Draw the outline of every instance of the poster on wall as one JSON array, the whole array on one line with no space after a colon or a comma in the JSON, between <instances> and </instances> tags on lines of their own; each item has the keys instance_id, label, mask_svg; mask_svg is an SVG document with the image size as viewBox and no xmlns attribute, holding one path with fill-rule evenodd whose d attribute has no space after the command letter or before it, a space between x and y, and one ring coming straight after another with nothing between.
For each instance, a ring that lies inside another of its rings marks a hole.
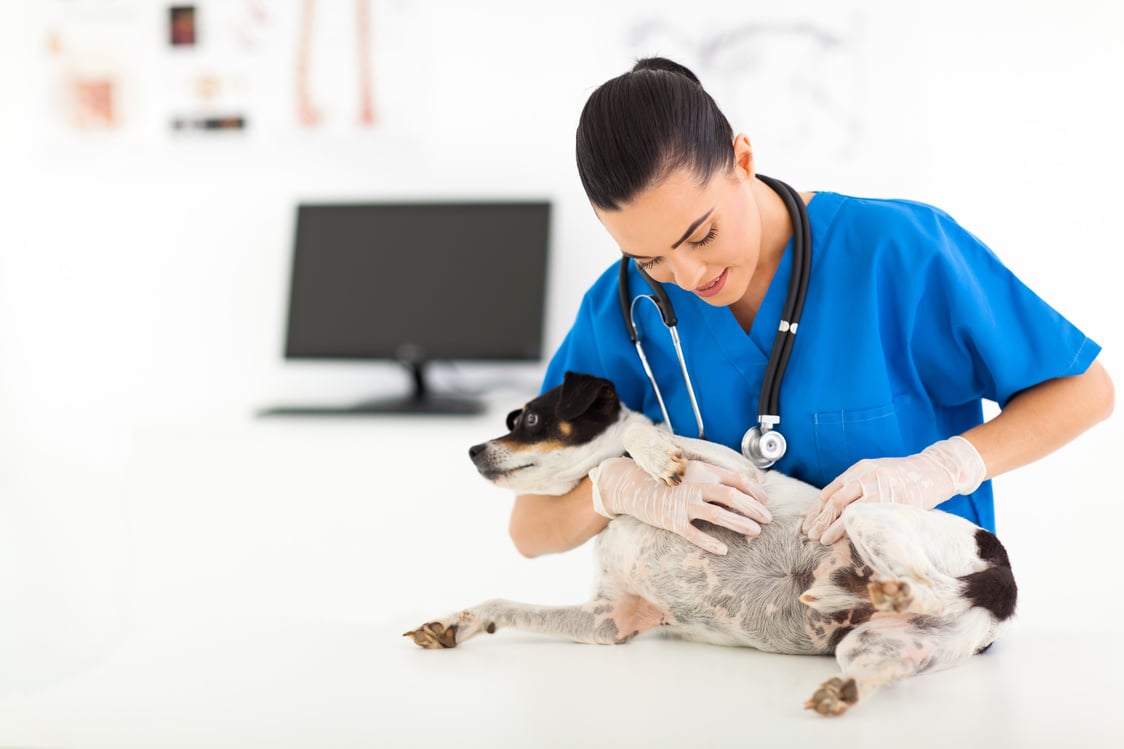
<instances>
[{"instance_id":1,"label":"poster on wall","mask_svg":"<svg viewBox=\"0 0 1124 749\"><path fill-rule=\"evenodd\" d=\"M156 3L149 0L48 0L41 7L48 69L45 100L56 131L78 137L109 132L130 139L232 136L266 138L289 135L376 133L384 121L375 86L374 0L220 0Z\"/></svg>"},{"instance_id":2,"label":"poster on wall","mask_svg":"<svg viewBox=\"0 0 1124 749\"><path fill-rule=\"evenodd\" d=\"M244 34L267 34L270 17L266 3L259 1L251 3L187 3L167 6L165 22L165 69L168 73L165 105L167 121L174 132L210 134L243 132L250 123L249 111L254 108L254 81L251 72L255 47L241 40L246 38L232 32L238 29Z\"/></svg>"},{"instance_id":3,"label":"poster on wall","mask_svg":"<svg viewBox=\"0 0 1124 749\"><path fill-rule=\"evenodd\" d=\"M136 123L141 111L140 95L142 88L137 72L139 61L130 49L132 40L140 35L141 16L138 3L127 0L109 0L99 3L53 0L44 6L47 16L45 23L45 49L51 66L46 100L54 123L64 128L83 133L127 130Z\"/></svg>"},{"instance_id":4,"label":"poster on wall","mask_svg":"<svg viewBox=\"0 0 1124 749\"><path fill-rule=\"evenodd\" d=\"M299 121L307 128L316 128L323 122L325 114L310 72L317 52L323 53L321 46L314 42L314 30L318 13L323 13L322 3L312 0L301 0L301 11L299 23L299 41L297 57L297 96ZM354 90L358 108L357 125L361 127L373 127L377 121L374 94L372 51L371 0L354 0L354 26L356 33L355 57L356 85Z\"/></svg>"},{"instance_id":5,"label":"poster on wall","mask_svg":"<svg viewBox=\"0 0 1124 749\"><path fill-rule=\"evenodd\" d=\"M863 138L862 94L865 87L862 55L865 21L861 12L850 11L806 17L803 11L777 7L765 12L757 9L737 20L726 17L712 23L700 16L691 23L671 22L664 14L639 15L626 25L626 44L636 58L657 52L682 62L703 78L709 91L721 102L735 129L751 130L756 138L781 151L795 151L829 160L852 157ZM778 109L783 109L783 117L765 117Z\"/></svg>"}]
</instances>

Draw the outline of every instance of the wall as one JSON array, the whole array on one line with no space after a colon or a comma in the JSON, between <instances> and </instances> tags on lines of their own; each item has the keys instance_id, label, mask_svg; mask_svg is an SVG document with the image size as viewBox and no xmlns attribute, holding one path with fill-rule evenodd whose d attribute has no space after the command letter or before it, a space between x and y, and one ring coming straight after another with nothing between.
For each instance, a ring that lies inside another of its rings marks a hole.
<instances>
[{"instance_id":1,"label":"wall","mask_svg":"<svg viewBox=\"0 0 1124 749\"><path fill-rule=\"evenodd\" d=\"M379 385L406 386L394 365L286 364L280 357L294 203L299 200L422 197L549 197L556 202L547 347L560 340L587 284L616 254L582 196L572 163L573 131L581 104L593 87L644 54L665 53L692 66L757 148L760 169L798 187L923 200L942 206L985 240L1033 287L1106 347L1103 359L1120 380L1120 302L1112 272L1124 170L1121 21L1114 2L854 2L759 3L572 2L550 6L514 1L375 2L374 56L381 125L367 133L345 123L353 115L352 2L320 2L316 83L334 118L319 131L306 132L296 123L292 79L299 2L262 3L272 19L253 58L234 60L254 83L251 129L243 135L172 137L164 120L191 59L170 56L160 43L165 3L107 0L130 19L118 50L131 85L130 122L119 132L77 134L59 123L57 95L59 63L45 53L50 19L81 3L57 1L0 4L0 394L0 502L6 546L20 543L96 557L119 529L130 461L147 431L169 425L243 423L256 406L282 400L362 397ZM1102 472L1120 431L1103 426L1088 458L1073 452L1051 464ZM1029 535L1048 530L1057 504L1039 504L1030 512L999 512ZM73 596L97 596L99 582L76 581ZM1045 475L1027 470L1018 489Z\"/></svg>"},{"instance_id":2,"label":"wall","mask_svg":"<svg viewBox=\"0 0 1124 749\"><path fill-rule=\"evenodd\" d=\"M598 82L624 69L637 54L663 52L692 64L757 146L761 168L806 189L824 188L877 196L905 196L940 204L983 238L1050 300L1103 339L1107 309L1108 279L1059 260L1091 260L1119 194L1121 98L1102 94L1122 68L1112 4L1082 2L1063 15L1046 3L943 3L930 9L891 3L813 3L784 15L761 3L709 3L685 13L672 3L575 4L546 14L531 4L493 0L480 3L374 3L376 91L384 123L369 133L337 124L347 117L352 2L321 2L316 43L333 125L308 134L295 123L292 84L298 3L272 3L262 49L243 67L256 85L252 125L246 136L173 137L161 121L161 85L180 84L179 72L159 44L163 3L129 2L135 37L123 58L139 70L132 78L137 110L125 132L77 135L61 127L50 97L59 72L44 52L47 10L79 3L29 4L5 8L5 111L0 152L3 376L0 403L7 422L33 432L45 416L122 429L137 417L242 415L256 403L299 393L360 393L368 376L401 378L395 368L285 365L280 358L293 207L298 199L422 196L546 196L558 204L548 338L557 343L587 282L615 254L581 196L572 165L572 130L582 100ZM815 42L793 28L806 16L826 41Z\"/></svg>"}]
</instances>

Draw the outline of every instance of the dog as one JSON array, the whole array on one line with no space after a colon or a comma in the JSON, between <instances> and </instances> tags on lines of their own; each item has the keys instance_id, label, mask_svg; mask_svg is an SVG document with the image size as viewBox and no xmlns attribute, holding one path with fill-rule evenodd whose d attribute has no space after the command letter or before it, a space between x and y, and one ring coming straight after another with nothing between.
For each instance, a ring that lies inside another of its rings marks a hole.
<instances>
[{"instance_id":1,"label":"dog","mask_svg":"<svg viewBox=\"0 0 1124 749\"><path fill-rule=\"evenodd\" d=\"M894 504L854 503L843 512L845 536L829 548L801 533L802 518L820 495L817 488L776 471L761 472L740 454L722 445L674 436L621 403L610 380L567 372L563 383L507 416L508 435L469 448L478 471L493 483L520 493L565 494L604 459L627 454L655 478L672 485L680 481L688 458L744 473L765 486L772 519L754 539L699 520L701 528L728 545L724 557L706 552L677 535L623 515L616 518L595 538L600 575L593 600L580 605L554 608L493 599L404 633L422 648L452 648L481 633L509 627L590 643L621 644L656 627L684 639L789 654L835 654L842 672L819 686L804 706L826 716L839 716L880 688L910 675L952 667L987 649L1014 614L1017 590L1006 550L993 534L949 513Z\"/></svg>"}]
</instances>

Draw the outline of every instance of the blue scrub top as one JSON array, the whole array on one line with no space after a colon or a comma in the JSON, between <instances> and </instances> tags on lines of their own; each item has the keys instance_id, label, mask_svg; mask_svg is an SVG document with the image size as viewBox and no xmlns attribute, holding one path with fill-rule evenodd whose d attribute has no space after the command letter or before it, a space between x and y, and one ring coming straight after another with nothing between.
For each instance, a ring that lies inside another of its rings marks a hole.
<instances>
[{"instance_id":1,"label":"blue scrub top","mask_svg":"<svg viewBox=\"0 0 1124 749\"><path fill-rule=\"evenodd\" d=\"M780 393L781 431L788 443L787 453L774 468L821 488L860 459L909 455L983 422L983 398L1004 406L1015 393L1048 379L1084 373L1101 348L1031 291L980 241L937 208L909 201L862 199L821 191L808 204L813 241L811 274L806 303ZM715 307L670 283L665 286L675 308L684 353L700 406L706 438L738 450L745 430L756 424L762 380L788 288L792 262L790 242L748 335L726 307ZM618 294L618 266L615 262L586 293L575 323L549 365L542 390L558 386L567 370L612 379L624 404L662 422L659 404L626 331ZM644 302L633 309L645 351L663 393L675 433L697 437L697 427L670 338L653 305ZM988 480L972 495L954 497L939 507L995 531L992 486ZM630 274L631 294L645 293L648 287L633 265Z\"/></svg>"}]
</instances>

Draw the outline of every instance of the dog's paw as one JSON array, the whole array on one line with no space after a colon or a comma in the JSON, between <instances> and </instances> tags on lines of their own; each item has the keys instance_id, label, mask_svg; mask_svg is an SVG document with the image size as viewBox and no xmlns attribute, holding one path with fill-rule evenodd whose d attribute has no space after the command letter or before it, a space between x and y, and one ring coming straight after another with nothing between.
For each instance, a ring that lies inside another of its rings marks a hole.
<instances>
[{"instance_id":1,"label":"dog's paw","mask_svg":"<svg viewBox=\"0 0 1124 749\"><path fill-rule=\"evenodd\" d=\"M912 588L906 580L883 580L875 582L868 583L868 590L872 604L876 610L883 612L901 613L910 608L913 602Z\"/></svg>"},{"instance_id":2,"label":"dog's paw","mask_svg":"<svg viewBox=\"0 0 1124 749\"><path fill-rule=\"evenodd\" d=\"M453 624L447 626L441 622L434 621L422 625L417 629L406 632L403 636L412 638L414 642L422 648L431 649L444 649L453 648L457 646L456 635L459 625Z\"/></svg>"},{"instance_id":3,"label":"dog's paw","mask_svg":"<svg viewBox=\"0 0 1124 749\"><path fill-rule=\"evenodd\" d=\"M683 452L679 448L676 447L651 455L644 468L656 479L668 486L678 486L683 480L687 465L687 460Z\"/></svg>"},{"instance_id":4,"label":"dog's paw","mask_svg":"<svg viewBox=\"0 0 1124 749\"><path fill-rule=\"evenodd\" d=\"M406 632L403 636L412 638L418 646L428 649L448 649L454 647L482 631L493 633L496 628L493 622L481 622L479 618L466 610L440 621L434 621L422 625L417 629Z\"/></svg>"},{"instance_id":5,"label":"dog's paw","mask_svg":"<svg viewBox=\"0 0 1124 749\"><path fill-rule=\"evenodd\" d=\"M668 486L678 486L683 480L687 466L687 459L682 450L673 444L650 445L630 453L636 463L654 478Z\"/></svg>"},{"instance_id":6,"label":"dog's paw","mask_svg":"<svg viewBox=\"0 0 1124 749\"><path fill-rule=\"evenodd\" d=\"M811 709L824 716L839 716L858 702L858 690L855 682L852 678L843 679L839 677L834 677L823 684L819 688L805 704L805 709Z\"/></svg>"},{"instance_id":7,"label":"dog's paw","mask_svg":"<svg viewBox=\"0 0 1124 749\"><path fill-rule=\"evenodd\" d=\"M622 440L629 454L637 464L654 478L669 486L676 486L682 482L687 464L687 459L682 449L672 440L672 436L661 428L648 424L633 424L626 428L622 436Z\"/></svg>"}]
</instances>

